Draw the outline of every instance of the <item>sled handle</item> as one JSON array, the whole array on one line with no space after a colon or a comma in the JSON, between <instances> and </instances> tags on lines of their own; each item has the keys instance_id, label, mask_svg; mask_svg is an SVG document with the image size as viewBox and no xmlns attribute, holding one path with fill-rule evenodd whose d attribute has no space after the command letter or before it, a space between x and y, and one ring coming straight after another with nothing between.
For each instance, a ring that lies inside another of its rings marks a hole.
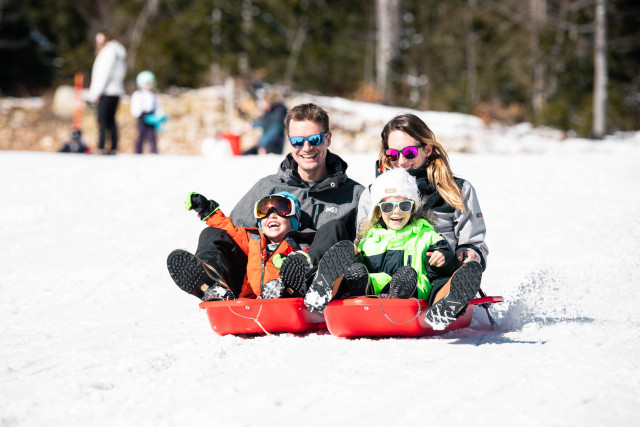
<instances>
[{"instance_id":1,"label":"sled handle","mask_svg":"<svg viewBox=\"0 0 640 427\"><path fill-rule=\"evenodd\" d=\"M234 311L231 307L232 306L227 306L228 309L235 315L239 317L254 321L264 332L267 335L271 335L263 326L259 321L258 319L261 313L262 309L262 305L260 305L260 307L258 311L258 314L254 317L245 316ZM248 310L248 306L244 306L247 308Z\"/></svg>"},{"instance_id":2,"label":"sled handle","mask_svg":"<svg viewBox=\"0 0 640 427\"><path fill-rule=\"evenodd\" d=\"M384 310L381 304L379 304L379 307L383 314L390 322L395 324L398 325L402 325L410 323L417 319L418 317L421 313L421 307L420 302L419 300L415 298L410 298L414 300L415 300L418 306L417 308L418 308L417 312L413 318L405 322L397 322L391 319Z\"/></svg>"}]
</instances>

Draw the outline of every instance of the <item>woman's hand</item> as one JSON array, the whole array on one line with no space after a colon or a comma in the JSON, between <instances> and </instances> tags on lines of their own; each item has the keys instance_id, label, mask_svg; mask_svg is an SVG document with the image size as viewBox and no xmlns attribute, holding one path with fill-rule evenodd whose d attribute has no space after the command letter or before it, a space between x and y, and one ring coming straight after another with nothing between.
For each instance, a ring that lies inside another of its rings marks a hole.
<instances>
[{"instance_id":1,"label":"woman's hand","mask_svg":"<svg viewBox=\"0 0 640 427\"><path fill-rule=\"evenodd\" d=\"M443 254L439 251L435 251L431 252L427 252L426 255L429 256L429 265L438 267L442 267L443 266L445 262L445 258Z\"/></svg>"},{"instance_id":2,"label":"woman's hand","mask_svg":"<svg viewBox=\"0 0 640 427\"><path fill-rule=\"evenodd\" d=\"M466 264L467 262L474 261L480 262L480 260L477 255L475 251L467 249L458 249L457 253L456 253L459 264Z\"/></svg>"}]
</instances>

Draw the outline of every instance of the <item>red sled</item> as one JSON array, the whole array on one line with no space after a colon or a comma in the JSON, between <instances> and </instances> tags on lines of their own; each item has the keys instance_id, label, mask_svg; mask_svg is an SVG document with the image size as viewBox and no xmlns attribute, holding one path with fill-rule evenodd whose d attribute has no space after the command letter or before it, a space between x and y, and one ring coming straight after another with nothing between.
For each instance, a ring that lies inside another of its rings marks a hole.
<instances>
[{"instance_id":1,"label":"red sled","mask_svg":"<svg viewBox=\"0 0 640 427\"><path fill-rule=\"evenodd\" d=\"M211 326L214 332L220 335L262 334L261 335L276 333L298 333L327 328L322 314L309 311L304 304L303 298L276 299L248 299L244 298L226 301L212 301L200 303L199 307L205 309Z\"/></svg>"},{"instance_id":2,"label":"red sled","mask_svg":"<svg viewBox=\"0 0 640 427\"><path fill-rule=\"evenodd\" d=\"M503 302L503 298L499 296L474 299L470 302L464 314L450 324L443 330L434 330L425 320L428 306L425 301L414 299L384 299L365 297L331 301L324 311L324 315L327 328L332 335L340 337L387 336L409 336L413 337L437 335L458 329L468 327L471 323L473 311L476 305Z\"/></svg>"}]
</instances>

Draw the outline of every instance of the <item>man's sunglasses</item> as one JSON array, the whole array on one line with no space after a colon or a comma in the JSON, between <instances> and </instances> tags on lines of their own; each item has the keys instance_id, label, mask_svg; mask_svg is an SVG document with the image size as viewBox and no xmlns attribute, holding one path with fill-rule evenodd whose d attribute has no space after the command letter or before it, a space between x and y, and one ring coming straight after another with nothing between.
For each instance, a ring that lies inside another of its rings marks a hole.
<instances>
[{"instance_id":1,"label":"man's sunglasses","mask_svg":"<svg viewBox=\"0 0 640 427\"><path fill-rule=\"evenodd\" d=\"M385 155L389 161L394 162L398 160L401 153L407 160L415 159L418 155L418 150L422 146L408 146L399 151L394 149L388 149L385 151Z\"/></svg>"},{"instance_id":2,"label":"man's sunglasses","mask_svg":"<svg viewBox=\"0 0 640 427\"><path fill-rule=\"evenodd\" d=\"M380 207L381 212L385 214L389 214L393 212L397 205L401 212L410 212L413 208L414 204L414 200L405 200L398 202L382 202L378 204L379 209Z\"/></svg>"},{"instance_id":3,"label":"man's sunglasses","mask_svg":"<svg viewBox=\"0 0 640 427\"><path fill-rule=\"evenodd\" d=\"M324 138L328 135L329 131L324 133L311 135L307 137L298 136L288 137L288 139L291 145L296 148L299 148L303 146L305 141L308 141L311 146L317 146L323 143Z\"/></svg>"}]
</instances>

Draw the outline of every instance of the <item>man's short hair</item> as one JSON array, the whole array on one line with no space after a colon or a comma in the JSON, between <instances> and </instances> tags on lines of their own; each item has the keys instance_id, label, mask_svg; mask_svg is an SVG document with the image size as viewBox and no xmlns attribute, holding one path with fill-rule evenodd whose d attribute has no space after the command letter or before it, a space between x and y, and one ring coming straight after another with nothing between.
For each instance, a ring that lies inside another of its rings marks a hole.
<instances>
[{"instance_id":1,"label":"man's short hair","mask_svg":"<svg viewBox=\"0 0 640 427\"><path fill-rule=\"evenodd\" d=\"M311 121L320 124L323 128L323 132L329 132L329 118L327 112L320 107L312 103L298 105L291 109L287 114L285 120L286 133L289 134L289 125L290 121Z\"/></svg>"}]
</instances>

